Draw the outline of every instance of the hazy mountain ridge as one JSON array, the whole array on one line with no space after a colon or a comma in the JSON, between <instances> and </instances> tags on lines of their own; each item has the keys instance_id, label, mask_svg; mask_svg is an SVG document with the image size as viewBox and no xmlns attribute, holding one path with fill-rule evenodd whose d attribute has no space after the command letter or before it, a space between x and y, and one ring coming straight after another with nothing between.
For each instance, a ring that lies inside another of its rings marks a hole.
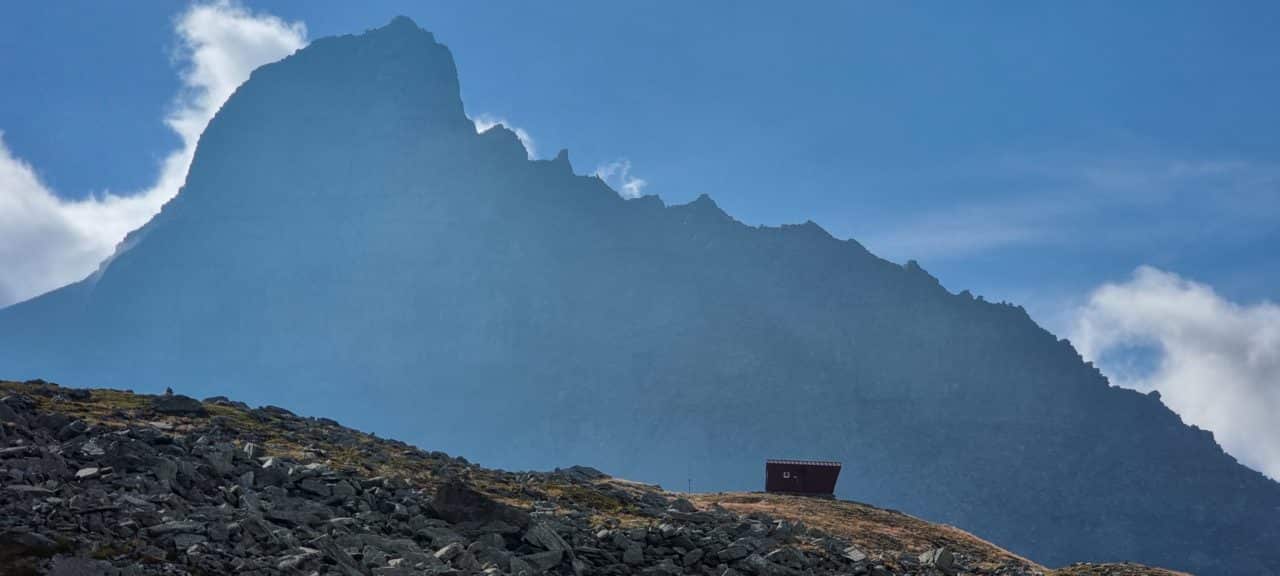
<instances>
[{"instance_id":1,"label":"hazy mountain ridge","mask_svg":"<svg viewBox=\"0 0 1280 576\"><path fill-rule=\"evenodd\" d=\"M1067 344L1035 325L1021 308L950 294L918 266L884 262L855 242L834 239L814 223L763 229L736 222L705 196L687 205L666 206L653 197L625 201L597 179L573 174L566 156L530 162L514 133L498 127L478 136L463 111L449 51L404 19L365 35L323 39L286 60L260 68L224 107L203 136L185 189L98 276L0 313L0 360L7 374L157 390L174 380L207 394L232 392L253 402L284 403L505 467L532 468L579 462L679 487L692 475L695 489L755 489L760 461L771 456L836 458L847 462L840 493L963 526L1050 565L1081 558L1131 559L1212 573L1223 555L1238 559L1233 573L1270 573L1280 568L1280 553L1266 547L1280 538L1280 486L1233 462L1205 432L1187 426L1153 397L1113 388Z\"/></svg>"}]
</instances>

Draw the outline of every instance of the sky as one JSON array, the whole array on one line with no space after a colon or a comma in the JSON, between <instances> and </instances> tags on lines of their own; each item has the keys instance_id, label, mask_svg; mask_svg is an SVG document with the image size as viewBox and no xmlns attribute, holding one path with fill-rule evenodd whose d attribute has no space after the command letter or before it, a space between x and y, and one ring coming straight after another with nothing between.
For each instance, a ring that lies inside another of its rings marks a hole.
<instances>
[{"instance_id":1,"label":"sky","mask_svg":"<svg viewBox=\"0 0 1280 576\"><path fill-rule=\"evenodd\" d=\"M364 31L406 14L451 48L458 65L464 104L480 130L499 122L518 131L531 157L547 159L566 147L577 172L598 174L624 195L656 194L672 205L708 192L729 214L753 226L812 221L897 263L915 259L950 289L1023 305L1040 324L1071 341L1118 385L1154 391L1187 422L1208 429L1240 461L1280 479L1280 379L1280 78L1280 5L1265 2L859 3L648 2L623 3L243 1L106 3L87 1L9 4L0 10L0 307L89 275L120 239L178 191L202 127L253 67L284 57L314 38Z\"/></svg>"}]
</instances>

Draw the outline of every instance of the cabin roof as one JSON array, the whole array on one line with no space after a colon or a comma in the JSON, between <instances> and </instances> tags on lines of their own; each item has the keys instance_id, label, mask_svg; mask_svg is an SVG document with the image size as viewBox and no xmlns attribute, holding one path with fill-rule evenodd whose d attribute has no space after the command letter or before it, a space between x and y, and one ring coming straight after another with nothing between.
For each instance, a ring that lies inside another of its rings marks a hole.
<instances>
[{"instance_id":1,"label":"cabin roof","mask_svg":"<svg viewBox=\"0 0 1280 576\"><path fill-rule=\"evenodd\" d=\"M765 464L797 465L810 466L819 466L834 467L838 468L843 465L839 462L831 461L809 460L779 459L767 459Z\"/></svg>"}]
</instances>

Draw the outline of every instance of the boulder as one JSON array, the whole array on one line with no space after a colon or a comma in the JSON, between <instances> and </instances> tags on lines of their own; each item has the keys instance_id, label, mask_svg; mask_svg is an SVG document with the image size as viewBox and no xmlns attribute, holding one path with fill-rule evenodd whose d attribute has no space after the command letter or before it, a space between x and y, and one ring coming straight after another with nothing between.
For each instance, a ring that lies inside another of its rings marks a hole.
<instances>
[{"instance_id":1,"label":"boulder","mask_svg":"<svg viewBox=\"0 0 1280 576\"><path fill-rule=\"evenodd\" d=\"M6 558L18 558L30 556L49 556L57 552L60 547L55 541L37 532L21 530L5 530L0 533L0 563Z\"/></svg>"},{"instance_id":2,"label":"boulder","mask_svg":"<svg viewBox=\"0 0 1280 576\"><path fill-rule=\"evenodd\" d=\"M794 569L801 569L808 565L809 562L804 553L794 548L787 546L775 550L765 555L763 559Z\"/></svg>"},{"instance_id":3,"label":"boulder","mask_svg":"<svg viewBox=\"0 0 1280 576\"><path fill-rule=\"evenodd\" d=\"M682 497L673 500L668 509L683 513L692 513L697 512L697 508L688 500Z\"/></svg>"},{"instance_id":4,"label":"boulder","mask_svg":"<svg viewBox=\"0 0 1280 576\"><path fill-rule=\"evenodd\" d=\"M540 571L547 571L559 565L564 558L564 552L559 550L548 551L521 556L520 558Z\"/></svg>"},{"instance_id":5,"label":"boulder","mask_svg":"<svg viewBox=\"0 0 1280 576\"><path fill-rule=\"evenodd\" d=\"M745 558L751 553L748 548L740 544L736 543L719 551L717 555L720 561L728 563L734 562Z\"/></svg>"},{"instance_id":6,"label":"boulder","mask_svg":"<svg viewBox=\"0 0 1280 576\"><path fill-rule=\"evenodd\" d=\"M449 562L464 553L466 550L465 546L458 542L453 542L441 548L434 553L435 557L443 562Z\"/></svg>"},{"instance_id":7,"label":"boulder","mask_svg":"<svg viewBox=\"0 0 1280 576\"><path fill-rule=\"evenodd\" d=\"M797 576L800 572L792 568L775 563L757 554L754 553L749 555L746 559L738 564L749 572L758 576Z\"/></svg>"},{"instance_id":8,"label":"boulder","mask_svg":"<svg viewBox=\"0 0 1280 576\"><path fill-rule=\"evenodd\" d=\"M842 556L854 562L862 562L867 559L867 555L856 547L851 545L843 549Z\"/></svg>"},{"instance_id":9,"label":"boulder","mask_svg":"<svg viewBox=\"0 0 1280 576\"><path fill-rule=\"evenodd\" d=\"M947 547L940 547L921 553L918 557L920 564L927 566L931 566L947 574L955 574L957 571L954 554Z\"/></svg>"},{"instance_id":10,"label":"boulder","mask_svg":"<svg viewBox=\"0 0 1280 576\"><path fill-rule=\"evenodd\" d=\"M524 535L523 540L535 546L548 550L557 550L564 551L570 549L569 545L551 528L545 524L539 523L530 528Z\"/></svg>"},{"instance_id":11,"label":"boulder","mask_svg":"<svg viewBox=\"0 0 1280 576\"><path fill-rule=\"evenodd\" d=\"M623 562L633 566L641 564L644 562L644 554L642 546L636 542L630 542L627 546L624 551L622 558Z\"/></svg>"},{"instance_id":12,"label":"boulder","mask_svg":"<svg viewBox=\"0 0 1280 576\"><path fill-rule=\"evenodd\" d=\"M512 576L532 576L540 571L527 561L520 557L514 557L510 559L510 569L509 571Z\"/></svg>"},{"instance_id":13,"label":"boulder","mask_svg":"<svg viewBox=\"0 0 1280 576\"><path fill-rule=\"evenodd\" d=\"M496 501L482 494L455 478L444 483L437 491L431 502L431 508L441 518L452 523L502 521L522 528L528 526L530 521L528 513Z\"/></svg>"},{"instance_id":14,"label":"boulder","mask_svg":"<svg viewBox=\"0 0 1280 576\"><path fill-rule=\"evenodd\" d=\"M597 469L585 466L575 465L564 469L558 469L554 472L561 475L571 480L582 483L609 478L609 476Z\"/></svg>"},{"instance_id":15,"label":"boulder","mask_svg":"<svg viewBox=\"0 0 1280 576\"><path fill-rule=\"evenodd\" d=\"M154 397L151 404L153 410L162 414L188 416L203 416L207 415L207 411L199 400L187 396L174 394L176 395L163 395Z\"/></svg>"}]
</instances>

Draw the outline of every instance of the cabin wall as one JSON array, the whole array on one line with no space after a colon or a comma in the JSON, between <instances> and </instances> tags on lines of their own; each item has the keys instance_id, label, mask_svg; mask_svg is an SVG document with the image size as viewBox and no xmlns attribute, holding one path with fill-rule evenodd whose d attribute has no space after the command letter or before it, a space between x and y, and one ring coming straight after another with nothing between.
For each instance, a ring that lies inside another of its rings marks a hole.
<instances>
[{"instance_id":1,"label":"cabin wall","mask_svg":"<svg viewBox=\"0 0 1280 576\"><path fill-rule=\"evenodd\" d=\"M778 492L827 495L833 494L840 470L840 466L791 463L782 463L768 462L766 466L766 492Z\"/></svg>"}]
</instances>

